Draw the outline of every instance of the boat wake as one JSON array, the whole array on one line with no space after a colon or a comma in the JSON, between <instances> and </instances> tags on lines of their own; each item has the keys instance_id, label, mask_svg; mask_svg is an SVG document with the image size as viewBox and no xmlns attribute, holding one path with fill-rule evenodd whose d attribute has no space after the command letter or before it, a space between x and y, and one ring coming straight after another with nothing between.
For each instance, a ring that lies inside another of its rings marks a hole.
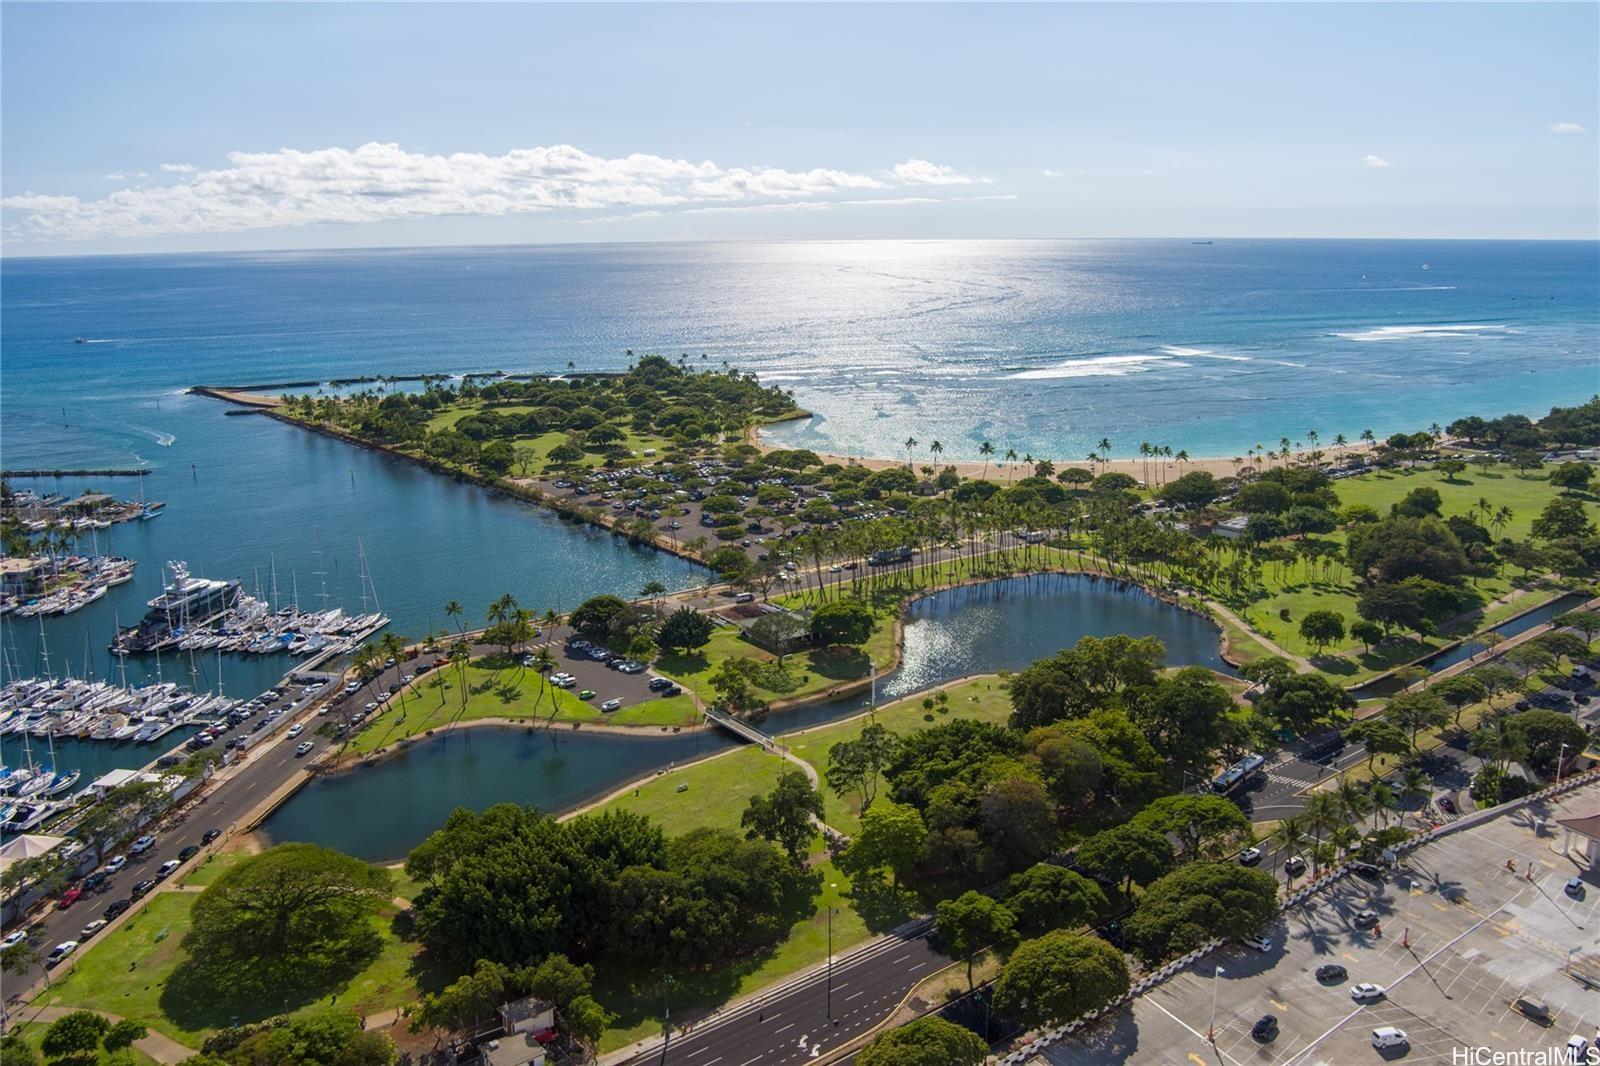
<instances>
[{"instance_id":1,"label":"boat wake","mask_svg":"<svg viewBox=\"0 0 1600 1066\"><path fill-rule=\"evenodd\" d=\"M130 424L130 428L150 438L158 445L164 447L170 447L177 439L174 435L142 426Z\"/></svg>"}]
</instances>

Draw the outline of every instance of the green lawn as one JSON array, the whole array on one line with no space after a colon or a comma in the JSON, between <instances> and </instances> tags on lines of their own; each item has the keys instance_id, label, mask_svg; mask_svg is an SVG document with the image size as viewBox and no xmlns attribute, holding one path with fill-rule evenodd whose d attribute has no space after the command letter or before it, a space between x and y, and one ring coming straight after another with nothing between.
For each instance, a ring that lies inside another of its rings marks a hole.
<instances>
[{"instance_id":1,"label":"green lawn","mask_svg":"<svg viewBox=\"0 0 1600 1066\"><path fill-rule=\"evenodd\" d=\"M136 1019L153 1029L196 1049L209 1033L233 1023L255 1022L288 1009L296 1013L324 1008L331 1002L326 997L308 1002L279 1000L241 1001L228 998L224 990L208 989L203 997L189 994L169 982L187 956L179 945L190 924L190 912L199 893L166 891L155 894L143 909L114 931L84 948L75 968L37 1001L39 1005L89 1009ZM365 1015L415 1002L419 978L431 987L432 977L419 966L417 944L401 939L395 931L397 908L385 904L371 918L384 943L379 957L336 992L337 1004Z\"/></svg>"},{"instance_id":2,"label":"green lawn","mask_svg":"<svg viewBox=\"0 0 1600 1066\"><path fill-rule=\"evenodd\" d=\"M1518 475L1506 467L1486 473L1473 469L1450 483L1432 469L1376 472L1336 483L1336 490L1345 505L1364 504L1384 513L1414 488L1431 487L1441 494L1441 512L1447 516L1469 514L1480 498L1489 500L1493 508L1510 507L1514 515L1497 534L1521 539L1527 536L1532 521L1558 492L1542 478ZM1267 594L1246 604L1229 603L1250 625L1293 652L1309 656L1312 650L1298 632L1299 621L1312 610L1327 609L1343 614L1347 625L1356 619L1354 579L1347 571L1328 581L1311 577L1298 565L1286 569L1281 578L1270 564L1262 573ZM1412 640L1390 643L1372 653L1357 652L1318 662L1318 666L1346 683L1370 676L1416 658L1458 636L1473 632L1538 603L1544 594L1523 591L1512 604L1491 606L1481 614L1471 614L1449 632L1426 642ZM1471 585L1485 605L1520 589L1520 575L1507 571ZM1341 530L1324 538L1342 543L1344 535ZM1600 506L1585 504L1599 518ZM1356 643L1347 640L1347 651Z\"/></svg>"},{"instance_id":3,"label":"green lawn","mask_svg":"<svg viewBox=\"0 0 1600 1066\"><path fill-rule=\"evenodd\" d=\"M247 856L243 851L211 852L181 877L178 883L185 886L205 886L210 884L224 872Z\"/></svg>"},{"instance_id":4,"label":"green lawn","mask_svg":"<svg viewBox=\"0 0 1600 1066\"><path fill-rule=\"evenodd\" d=\"M463 708L459 675L452 666L430 672L407 691L405 700L391 699L353 738L346 750L360 755L410 737L454 723L491 718L577 722L599 722L640 727L690 725L699 720L692 701L687 695L645 701L611 713L602 712L593 702L579 699L575 692L551 686L538 672L515 666L499 669L484 665L498 660L480 660L466 667L467 698Z\"/></svg>"},{"instance_id":5,"label":"green lawn","mask_svg":"<svg viewBox=\"0 0 1600 1066\"><path fill-rule=\"evenodd\" d=\"M747 746L659 774L636 790L608 801L601 809L622 809L649 816L671 837L704 827L739 830L741 816L750 797L770 790L780 772L791 764L754 746Z\"/></svg>"},{"instance_id":6,"label":"green lawn","mask_svg":"<svg viewBox=\"0 0 1600 1066\"><path fill-rule=\"evenodd\" d=\"M569 439L566 431L553 431L542 434L509 438L518 457L511 473L522 476L525 468L529 474L544 474L550 450ZM481 410L505 415L524 414L534 410L533 406L522 404L501 405L463 404L458 403L440 409L428 422L427 429L434 432L453 427L464 418ZM648 449L663 452L673 444L665 438L650 434L640 434L627 425L617 425L624 436L615 443L630 450L642 463L644 451ZM593 468L605 464L606 456L586 451L584 458L576 465Z\"/></svg>"},{"instance_id":7,"label":"green lawn","mask_svg":"<svg viewBox=\"0 0 1600 1066\"><path fill-rule=\"evenodd\" d=\"M894 656L892 614L883 611L872 636L863 649L843 648L816 649L788 655L779 671L776 657L742 638L736 626L718 626L707 645L688 655L665 652L656 661L656 671L690 688L706 703L718 699L709 678L726 659L743 658L771 667L764 678L771 686L757 682L753 687L757 698L770 702L813 695L839 684L862 680L870 676L869 658L883 666Z\"/></svg>"}]
</instances>

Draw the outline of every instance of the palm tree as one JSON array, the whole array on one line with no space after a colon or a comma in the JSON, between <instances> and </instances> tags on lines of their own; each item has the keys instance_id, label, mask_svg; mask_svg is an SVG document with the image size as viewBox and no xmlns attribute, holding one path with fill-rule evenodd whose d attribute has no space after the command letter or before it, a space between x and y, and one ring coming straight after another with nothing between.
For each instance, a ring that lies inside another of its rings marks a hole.
<instances>
[{"instance_id":1,"label":"palm tree","mask_svg":"<svg viewBox=\"0 0 1600 1066\"><path fill-rule=\"evenodd\" d=\"M1313 864L1313 878L1320 873L1320 852L1325 831L1341 823L1343 819L1342 805L1337 794L1330 792L1317 792L1310 796L1306 804L1306 813L1310 820L1315 840L1312 856Z\"/></svg>"},{"instance_id":2,"label":"palm tree","mask_svg":"<svg viewBox=\"0 0 1600 1066\"><path fill-rule=\"evenodd\" d=\"M929 448L930 453L937 462L945 449L941 442L936 439L930 443Z\"/></svg>"},{"instance_id":3,"label":"palm tree","mask_svg":"<svg viewBox=\"0 0 1600 1066\"><path fill-rule=\"evenodd\" d=\"M1344 820L1359 821L1370 810L1371 800L1366 790L1359 784L1350 780L1347 774L1341 774L1336 785L1334 793L1338 798Z\"/></svg>"},{"instance_id":4,"label":"palm tree","mask_svg":"<svg viewBox=\"0 0 1600 1066\"><path fill-rule=\"evenodd\" d=\"M1013 475L1011 467L1018 459L1018 454L1014 448L1008 448L1003 457L1008 465L1008 475L1007 480L1009 486Z\"/></svg>"},{"instance_id":5,"label":"palm tree","mask_svg":"<svg viewBox=\"0 0 1600 1066\"><path fill-rule=\"evenodd\" d=\"M908 460L907 465L910 470L913 466L913 450L919 442L914 436L908 436L903 446L907 449Z\"/></svg>"},{"instance_id":6,"label":"palm tree","mask_svg":"<svg viewBox=\"0 0 1600 1066\"><path fill-rule=\"evenodd\" d=\"M1299 853L1305 843L1307 832L1307 817L1302 814L1294 814L1282 820L1273 836L1282 846L1285 852L1291 857ZM1286 892L1293 878L1286 863L1285 868Z\"/></svg>"},{"instance_id":7,"label":"palm tree","mask_svg":"<svg viewBox=\"0 0 1600 1066\"><path fill-rule=\"evenodd\" d=\"M1418 766L1408 765L1402 769L1398 796L1403 801L1420 800L1431 796L1432 782L1427 773Z\"/></svg>"},{"instance_id":8,"label":"palm tree","mask_svg":"<svg viewBox=\"0 0 1600 1066\"><path fill-rule=\"evenodd\" d=\"M992 443L986 440L981 443L978 450L979 454L984 460L983 472L979 480L986 480L988 466L990 459L994 453L995 449Z\"/></svg>"},{"instance_id":9,"label":"palm tree","mask_svg":"<svg viewBox=\"0 0 1600 1066\"><path fill-rule=\"evenodd\" d=\"M1399 803L1394 789L1384 781L1378 781L1373 784L1369 790L1374 820L1373 825L1374 831L1377 830L1380 817L1386 826L1390 814L1399 810Z\"/></svg>"},{"instance_id":10,"label":"palm tree","mask_svg":"<svg viewBox=\"0 0 1600 1066\"><path fill-rule=\"evenodd\" d=\"M462 606L457 600L451 599L444 607L444 613L449 617L457 618L458 634L463 634L464 632L461 627L460 618L465 612Z\"/></svg>"},{"instance_id":11,"label":"palm tree","mask_svg":"<svg viewBox=\"0 0 1600 1066\"><path fill-rule=\"evenodd\" d=\"M468 689L466 669L470 661L470 649L465 641L458 641L452 647L448 657L451 664L456 669L461 693L461 709L464 714L466 708Z\"/></svg>"}]
</instances>

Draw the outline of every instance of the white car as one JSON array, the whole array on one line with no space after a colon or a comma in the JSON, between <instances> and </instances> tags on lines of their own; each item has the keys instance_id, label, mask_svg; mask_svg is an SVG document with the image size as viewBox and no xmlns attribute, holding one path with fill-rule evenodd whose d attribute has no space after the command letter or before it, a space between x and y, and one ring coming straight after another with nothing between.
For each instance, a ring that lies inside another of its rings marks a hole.
<instances>
[{"instance_id":1,"label":"white car","mask_svg":"<svg viewBox=\"0 0 1600 1066\"><path fill-rule=\"evenodd\" d=\"M130 853L137 855L147 851L155 845L156 841L156 836L147 834L136 839L130 846Z\"/></svg>"},{"instance_id":2,"label":"white car","mask_svg":"<svg viewBox=\"0 0 1600 1066\"><path fill-rule=\"evenodd\" d=\"M601 711L614 711L620 709L623 705L623 700L620 698L614 698L604 702L601 706Z\"/></svg>"},{"instance_id":3,"label":"white car","mask_svg":"<svg viewBox=\"0 0 1600 1066\"><path fill-rule=\"evenodd\" d=\"M1354 985L1350 990L1350 995L1353 1000L1361 1002L1383 998L1386 994L1386 990L1383 986L1368 982L1364 982Z\"/></svg>"},{"instance_id":4,"label":"white car","mask_svg":"<svg viewBox=\"0 0 1600 1066\"><path fill-rule=\"evenodd\" d=\"M1371 1042L1373 1047L1380 1050L1407 1046L1409 1041L1405 1031L1392 1026L1385 1026L1374 1029L1371 1034Z\"/></svg>"},{"instance_id":5,"label":"white car","mask_svg":"<svg viewBox=\"0 0 1600 1066\"><path fill-rule=\"evenodd\" d=\"M1241 943L1257 951L1264 953L1271 952L1275 946L1271 939L1263 935L1241 937Z\"/></svg>"},{"instance_id":6,"label":"white car","mask_svg":"<svg viewBox=\"0 0 1600 1066\"><path fill-rule=\"evenodd\" d=\"M75 951L79 945L79 941L66 941L59 944L49 952L44 961L46 967L52 967L58 964Z\"/></svg>"},{"instance_id":7,"label":"white car","mask_svg":"<svg viewBox=\"0 0 1600 1066\"><path fill-rule=\"evenodd\" d=\"M103 919L95 919L86 925L80 932L80 940L86 940L91 938L108 924L107 920Z\"/></svg>"},{"instance_id":8,"label":"white car","mask_svg":"<svg viewBox=\"0 0 1600 1066\"><path fill-rule=\"evenodd\" d=\"M303 731L304 727L303 723L296 723L287 730L287 736L292 737L298 736Z\"/></svg>"},{"instance_id":9,"label":"white car","mask_svg":"<svg viewBox=\"0 0 1600 1066\"><path fill-rule=\"evenodd\" d=\"M16 930L6 935L3 940L0 940L0 948L8 948L13 946L26 940L28 933L24 930Z\"/></svg>"},{"instance_id":10,"label":"white car","mask_svg":"<svg viewBox=\"0 0 1600 1066\"><path fill-rule=\"evenodd\" d=\"M295 752L296 757L302 757L314 749L314 743L310 741L304 741L297 746Z\"/></svg>"},{"instance_id":11,"label":"white car","mask_svg":"<svg viewBox=\"0 0 1600 1066\"><path fill-rule=\"evenodd\" d=\"M1253 866L1259 863L1262 859L1263 853L1261 848L1252 846L1243 850L1238 857L1239 863L1246 866Z\"/></svg>"},{"instance_id":12,"label":"white car","mask_svg":"<svg viewBox=\"0 0 1600 1066\"><path fill-rule=\"evenodd\" d=\"M172 860L168 860L159 867L155 875L158 880L163 879L169 876L178 869L181 864L177 859Z\"/></svg>"},{"instance_id":13,"label":"white car","mask_svg":"<svg viewBox=\"0 0 1600 1066\"><path fill-rule=\"evenodd\" d=\"M123 855L116 855L106 862L102 868L107 874L114 874L118 872L127 865L127 858Z\"/></svg>"}]
</instances>

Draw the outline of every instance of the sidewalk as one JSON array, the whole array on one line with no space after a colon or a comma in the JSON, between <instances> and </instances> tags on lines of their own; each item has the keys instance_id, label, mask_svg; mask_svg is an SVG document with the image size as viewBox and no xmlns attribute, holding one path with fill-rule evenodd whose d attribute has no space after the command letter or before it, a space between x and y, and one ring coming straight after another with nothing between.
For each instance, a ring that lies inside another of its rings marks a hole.
<instances>
[{"instance_id":1,"label":"sidewalk","mask_svg":"<svg viewBox=\"0 0 1600 1066\"><path fill-rule=\"evenodd\" d=\"M152 1029L147 1036L134 1042L134 1047L160 1064L179 1064L196 1055L198 1051ZM19 1022L47 1024L82 1008L52 1007L42 1007L33 1010L25 1009L13 1013L11 1017L13 1025ZM114 1023L123 1020L119 1015L96 1011L103 1017Z\"/></svg>"}]
</instances>

